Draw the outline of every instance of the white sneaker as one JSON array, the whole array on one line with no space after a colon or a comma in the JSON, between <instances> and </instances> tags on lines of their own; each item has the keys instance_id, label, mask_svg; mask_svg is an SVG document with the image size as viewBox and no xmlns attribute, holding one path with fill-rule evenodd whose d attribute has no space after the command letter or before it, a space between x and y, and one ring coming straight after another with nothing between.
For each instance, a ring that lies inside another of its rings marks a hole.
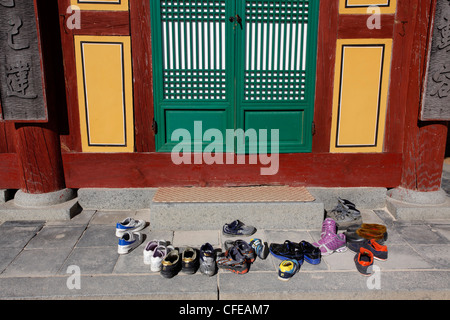
<instances>
[{"instance_id":1,"label":"white sneaker","mask_svg":"<svg viewBox=\"0 0 450 320\"><path fill-rule=\"evenodd\" d=\"M154 253L151 258L151 268L150 268L152 272L160 272L162 264L162 261L169 252L175 249L172 245L168 245L170 246L161 246L157 248L154 252Z\"/></svg>"},{"instance_id":2,"label":"white sneaker","mask_svg":"<svg viewBox=\"0 0 450 320\"><path fill-rule=\"evenodd\" d=\"M143 220L136 220L133 218L129 217L122 221L123 222L118 222L116 225L116 236L118 237L122 237L125 232L136 232L141 230L145 228L146 222Z\"/></svg>"},{"instance_id":3,"label":"white sneaker","mask_svg":"<svg viewBox=\"0 0 450 320\"><path fill-rule=\"evenodd\" d=\"M166 241L162 240L157 240L155 239L149 242L148 242L144 249L143 254L144 264L149 265L151 264L151 257L153 256L154 252L159 246L163 246L164 248L167 244Z\"/></svg>"},{"instance_id":4,"label":"white sneaker","mask_svg":"<svg viewBox=\"0 0 450 320\"><path fill-rule=\"evenodd\" d=\"M129 232L125 232L119 240L118 249L118 253L121 254L127 254L140 245L143 241L144 237L141 233L137 232L131 232L127 231Z\"/></svg>"}]
</instances>

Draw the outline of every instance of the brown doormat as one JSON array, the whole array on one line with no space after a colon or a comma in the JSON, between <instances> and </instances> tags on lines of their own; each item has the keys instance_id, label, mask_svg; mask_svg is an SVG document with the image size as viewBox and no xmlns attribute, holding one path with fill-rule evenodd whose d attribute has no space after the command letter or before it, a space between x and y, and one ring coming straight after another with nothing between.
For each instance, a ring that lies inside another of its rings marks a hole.
<instances>
[{"instance_id":1,"label":"brown doormat","mask_svg":"<svg viewBox=\"0 0 450 320\"><path fill-rule=\"evenodd\" d=\"M309 193L305 187L269 186L259 186L257 187L173 187L159 188L153 198L153 202L176 203L211 203L252 202L311 202L316 199Z\"/></svg>"}]
</instances>

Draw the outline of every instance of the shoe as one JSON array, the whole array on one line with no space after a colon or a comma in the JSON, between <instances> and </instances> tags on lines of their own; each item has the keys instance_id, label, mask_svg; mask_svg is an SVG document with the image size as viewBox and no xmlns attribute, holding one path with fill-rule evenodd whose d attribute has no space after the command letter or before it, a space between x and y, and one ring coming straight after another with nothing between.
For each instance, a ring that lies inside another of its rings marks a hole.
<instances>
[{"instance_id":1,"label":"shoe","mask_svg":"<svg viewBox=\"0 0 450 320\"><path fill-rule=\"evenodd\" d=\"M182 254L182 272L188 274L194 274L197 270L199 265L199 261L197 253L197 250L190 247L186 247Z\"/></svg>"},{"instance_id":2,"label":"shoe","mask_svg":"<svg viewBox=\"0 0 450 320\"><path fill-rule=\"evenodd\" d=\"M326 218L323 222L322 225L321 236L330 233L336 234L337 232L337 226L335 220L334 220L330 218Z\"/></svg>"},{"instance_id":3,"label":"shoe","mask_svg":"<svg viewBox=\"0 0 450 320\"><path fill-rule=\"evenodd\" d=\"M177 250L172 250L166 255L162 261L161 265L161 269L160 273L162 277L167 278L172 278L180 271L181 267L181 260L179 256L179 251Z\"/></svg>"},{"instance_id":4,"label":"shoe","mask_svg":"<svg viewBox=\"0 0 450 320\"><path fill-rule=\"evenodd\" d=\"M202 273L209 276L213 276L216 272L216 255L215 251L213 247L210 243L205 243L205 244L201 246L200 251L199 268L201 273Z\"/></svg>"},{"instance_id":5,"label":"shoe","mask_svg":"<svg viewBox=\"0 0 450 320\"><path fill-rule=\"evenodd\" d=\"M350 207L356 208L356 205L352 202L346 199L341 199L343 198L338 197L338 202L345 206Z\"/></svg>"},{"instance_id":6,"label":"shoe","mask_svg":"<svg viewBox=\"0 0 450 320\"><path fill-rule=\"evenodd\" d=\"M305 260L309 263L315 265L320 264L321 260L321 253L320 249L314 246L310 243L306 241L302 240L299 244L302 248L304 256L304 260Z\"/></svg>"},{"instance_id":7,"label":"shoe","mask_svg":"<svg viewBox=\"0 0 450 320\"><path fill-rule=\"evenodd\" d=\"M333 219L336 223L338 227L338 229L342 230L346 230L349 226L355 224L359 224L359 226L362 222L362 218L361 215L359 211L356 211L350 212L350 210L346 208L341 209L337 208L336 208L331 211L332 212L327 213L327 217Z\"/></svg>"},{"instance_id":8,"label":"shoe","mask_svg":"<svg viewBox=\"0 0 450 320\"><path fill-rule=\"evenodd\" d=\"M385 261L388 259L388 251L387 246L382 245L373 239L369 240L365 239L363 242L357 243L350 243L348 246L349 249L355 252L359 252L361 248L368 249L366 250L372 251L371 252L376 260Z\"/></svg>"},{"instance_id":9,"label":"shoe","mask_svg":"<svg viewBox=\"0 0 450 320\"><path fill-rule=\"evenodd\" d=\"M128 231L123 234L119 240L118 247L118 254L127 254L137 247L143 242L144 238L144 237L141 233L137 232L132 232Z\"/></svg>"},{"instance_id":10,"label":"shoe","mask_svg":"<svg viewBox=\"0 0 450 320\"><path fill-rule=\"evenodd\" d=\"M255 261L256 257L254 249L245 241L243 240L239 240L233 241L229 240L224 243L225 250L228 250L233 247L237 247L241 253L242 254L244 255L247 260L248 263L252 263Z\"/></svg>"},{"instance_id":11,"label":"shoe","mask_svg":"<svg viewBox=\"0 0 450 320\"><path fill-rule=\"evenodd\" d=\"M383 243L387 240L388 236L387 232L384 232L384 233L378 230L362 228L358 228L360 229L356 230L356 234L361 237L369 240L372 239L374 239L381 243Z\"/></svg>"},{"instance_id":12,"label":"shoe","mask_svg":"<svg viewBox=\"0 0 450 320\"><path fill-rule=\"evenodd\" d=\"M259 239L251 239L250 244L250 245L254 250L257 255L260 259L266 259L269 253L269 248L268 244Z\"/></svg>"},{"instance_id":13,"label":"shoe","mask_svg":"<svg viewBox=\"0 0 450 320\"><path fill-rule=\"evenodd\" d=\"M162 240L153 240L149 242L148 242L144 249L143 255L144 263L144 264L149 265L151 264L151 258L153 255L156 248L160 246L164 246L164 248L167 244L166 241Z\"/></svg>"},{"instance_id":14,"label":"shoe","mask_svg":"<svg viewBox=\"0 0 450 320\"><path fill-rule=\"evenodd\" d=\"M122 235L126 232L136 232L141 230L145 228L146 222L143 220L136 220L130 217L129 217L118 223L116 225L116 236L118 237L122 237Z\"/></svg>"},{"instance_id":15,"label":"shoe","mask_svg":"<svg viewBox=\"0 0 450 320\"><path fill-rule=\"evenodd\" d=\"M319 248L322 256L326 256L331 254L335 252L344 252L347 250L346 243L346 239L344 234L334 234L330 233L323 236L316 242L312 244L314 246Z\"/></svg>"},{"instance_id":16,"label":"shoe","mask_svg":"<svg viewBox=\"0 0 450 320\"><path fill-rule=\"evenodd\" d=\"M222 231L225 236L248 236L252 235L256 232L256 228L252 226L248 226L238 220L235 220L229 224L225 224Z\"/></svg>"},{"instance_id":17,"label":"shoe","mask_svg":"<svg viewBox=\"0 0 450 320\"><path fill-rule=\"evenodd\" d=\"M300 269L300 265L297 260L283 260L279 266L278 271L278 279L282 280L283 281L289 281Z\"/></svg>"},{"instance_id":18,"label":"shoe","mask_svg":"<svg viewBox=\"0 0 450 320\"><path fill-rule=\"evenodd\" d=\"M153 254L150 259L150 270L153 272L160 272L162 267L162 263L163 259L167 256L167 254L176 249L171 245L168 246L162 245L160 246L159 246L155 249Z\"/></svg>"},{"instance_id":19,"label":"shoe","mask_svg":"<svg viewBox=\"0 0 450 320\"><path fill-rule=\"evenodd\" d=\"M271 243L269 249L271 254L275 257L282 260L296 260L301 265L302 265L304 258L303 248L298 244L287 240L282 244Z\"/></svg>"},{"instance_id":20,"label":"shoe","mask_svg":"<svg viewBox=\"0 0 450 320\"><path fill-rule=\"evenodd\" d=\"M218 268L228 270L238 274L243 274L247 273L249 269L246 257L244 256L236 246L234 246L228 250L223 254L219 255L217 258L217 264Z\"/></svg>"},{"instance_id":21,"label":"shoe","mask_svg":"<svg viewBox=\"0 0 450 320\"><path fill-rule=\"evenodd\" d=\"M354 260L357 269L361 274L365 276L369 276L372 273L373 269L373 257L374 259L372 252L364 248L360 248L360 251L355 255Z\"/></svg>"},{"instance_id":22,"label":"shoe","mask_svg":"<svg viewBox=\"0 0 450 320\"><path fill-rule=\"evenodd\" d=\"M366 239L358 235L356 231L359 229L360 229L360 225L350 225L344 233L346 237L346 239L347 245L352 244L357 244L357 243L365 241Z\"/></svg>"}]
</instances>

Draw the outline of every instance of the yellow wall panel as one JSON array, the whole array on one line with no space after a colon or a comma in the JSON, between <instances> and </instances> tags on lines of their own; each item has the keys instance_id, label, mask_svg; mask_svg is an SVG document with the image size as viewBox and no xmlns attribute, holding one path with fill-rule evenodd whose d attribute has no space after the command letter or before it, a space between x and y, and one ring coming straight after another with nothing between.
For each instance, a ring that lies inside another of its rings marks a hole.
<instances>
[{"instance_id":1,"label":"yellow wall panel","mask_svg":"<svg viewBox=\"0 0 450 320\"><path fill-rule=\"evenodd\" d=\"M128 0L94 0L96 1L88 0L71 0L71 5L79 6L81 10L105 11L128 11L129 7Z\"/></svg>"},{"instance_id":2,"label":"yellow wall panel","mask_svg":"<svg viewBox=\"0 0 450 320\"><path fill-rule=\"evenodd\" d=\"M80 121L82 146L84 152L134 152L134 133L131 58L130 37L79 36L75 36L75 40Z\"/></svg>"},{"instance_id":3,"label":"yellow wall panel","mask_svg":"<svg viewBox=\"0 0 450 320\"><path fill-rule=\"evenodd\" d=\"M397 0L340 0L340 9L339 7L340 14L368 14L367 10L369 6L379 6L381 14L393 14L396 12ZM370 10L369 14L373 13Z\"/></svg>"},{"instance_id":4,"label":"yellow wall panel","mask_svg":"<svg viewBox=\"0 0 450 320\"><path fill-rule=\"evenodd\" d=\"M373 40L361 39L347 40L338 40L337 47L334 91L331 140L331 152L339 153L348 152L382 152L383 148L390 68L392 45L392 39Z\"/></svg>"}]
</instances>

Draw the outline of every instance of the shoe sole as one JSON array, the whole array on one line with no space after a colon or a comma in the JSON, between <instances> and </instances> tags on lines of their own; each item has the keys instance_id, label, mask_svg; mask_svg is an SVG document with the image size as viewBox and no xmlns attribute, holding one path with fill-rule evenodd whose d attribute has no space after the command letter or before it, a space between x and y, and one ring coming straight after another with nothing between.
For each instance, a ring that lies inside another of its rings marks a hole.
<instances>
[{"instance_id":1,"label":"shoe sole","mask_svg":"<svg viewBox=\"0 0 450 320\"><path fill-rule=\"evenodd\" d=\"M339 248L335 250L331 250L324 246L327 251L325 252L321 252L322 256L327 256L332 254L336 252L337 253L341 253L346 252L348 248L346 247L348 246L344 246Z\"/></svg>"},{"instance_id":2,"label":"shoe sole","mask_svg":"<svg viewBox=\"0 0 450 320\"><path fill-rule=\"evenodd\" d=\"M321 260L321 258L319 258L313 259L306 256L305 255L304 260L313 265L315 265L320 264Z\"/></svg>"},{"instance_id":3,"label":"shoe sole","mask_svg":"<svg viewBox=\"0 0 450 320\"><path fill-rule=\"evenodd\" d=\"M218 267L221 269L225 270L230 271L237 274L246 274L249 270L248 266L247 268L243 270L239 270L227 267Z\"/></svg>"},{"instance_id":4,"label":"shoe sole","mask_svg":"<svg viewBox=\"0 0 450 320\"><path fill-rule=\"evenodd\" d=\"M305 259L300 260L293 258L283 256L276 254L271 251L270 252L271 254L278 259L283 260L294 260L298 261L299 265L302 265L304 260Z\"/></svg>"},{"instance_id":5,"label":"shoe sole","mask_svg":"<svg viewBox=\"0 0 450 320\"><path fill-rule=\"evenodd\" d=\"M278 275L278 279L285 282L289 281L292 277L288 278L283 278L279 276Z\"/></svg>"}]
</instances>

